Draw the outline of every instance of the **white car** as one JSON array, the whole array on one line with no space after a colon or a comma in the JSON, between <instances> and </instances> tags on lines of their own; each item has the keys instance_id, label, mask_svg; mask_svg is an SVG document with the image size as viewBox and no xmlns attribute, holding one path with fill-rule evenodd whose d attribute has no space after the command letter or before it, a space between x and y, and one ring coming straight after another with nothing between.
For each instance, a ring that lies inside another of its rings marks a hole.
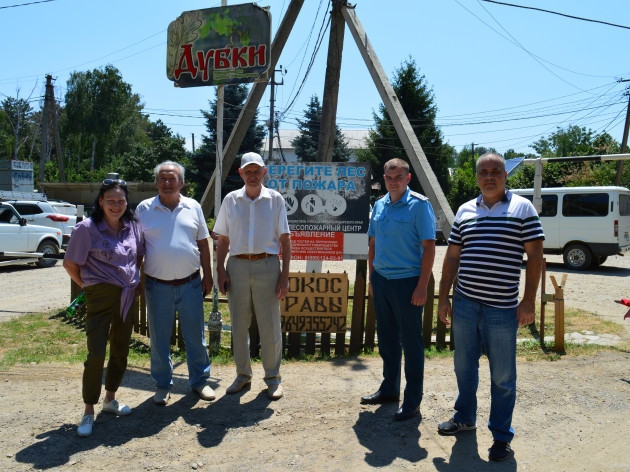
<instances>
[{"instance_id":1,"label":"white car","mask_svg":"<svg viewBox=\"0 0 630 472\"><path fill-rule=\"evenodd\" d=\"M62 247L66 247L70 238L73 229L76 224L76 217L77 209L75 205L66 202L56 201L17 201L8 201L28 223L60 229L62 233L63 237Z\"/></svg>"},{"instance_id":2,"label":"white car","mask_svg":"<svg viewBox=\"0 0 630 472\"><path fill-rule=\"evenodd\" d=\"M59 254L62 243L62 234L61 230L45 226L35 225L28 224L25 218L20 215L12 205L4 202L0 202L0 258L4 260L10 260L15 259L19 261L16 257L6 253L30 253ZM51 267L57 263L57 259L50 259L42 258L36 264L40 267Z\"/></svg>"}]
</instances>

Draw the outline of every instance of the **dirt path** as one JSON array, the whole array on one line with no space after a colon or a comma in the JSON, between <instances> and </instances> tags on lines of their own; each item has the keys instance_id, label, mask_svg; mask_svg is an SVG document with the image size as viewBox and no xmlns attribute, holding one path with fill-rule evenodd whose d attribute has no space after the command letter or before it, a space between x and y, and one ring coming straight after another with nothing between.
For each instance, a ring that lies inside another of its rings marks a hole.
<instances>
[{"instance_id":1,"label":"dirt path","mask_svg":"<svg viewBox=\"0 0 630 472\"><path fill-rule=\"evenodd\" d=\"M118 396L133 408L132 415L118 419L108 414L98 414L93 436L79 439L74 431L81 414L80 387L81 366L23 366L0 374L0 471L54 470L169 471L207 470L218 471L362 471L376 469L434 471L630 471L630 449L627 443L630 430L630 353L602 353L593 357L563 359L556 362L519 362L519 388L514 420L516 436L512 444L516 455L504 463L487 463L487 451L492 439L487 429L489 388L487 363L482 360L479 396L478 430L444 438L436 433L436 424L449 418L457 390L450 359L433 359L426 362L425 394L421 410L423 417L400 423L391 421L396 406L360 406L359 397L377 388L381 370L380 358L375 357L312 363L285 363L282 368L285 398L271 403L266 397L260 364L254 366L255 377L251 390L230 397L224 394L234 375L233 365L213 367L213 383L218 399L210 403L200 401L188 391L185 366L178 366L172 402L165 408L152 405L153 383L145 369L130 369Z\"/></svg>"}]
</instances>

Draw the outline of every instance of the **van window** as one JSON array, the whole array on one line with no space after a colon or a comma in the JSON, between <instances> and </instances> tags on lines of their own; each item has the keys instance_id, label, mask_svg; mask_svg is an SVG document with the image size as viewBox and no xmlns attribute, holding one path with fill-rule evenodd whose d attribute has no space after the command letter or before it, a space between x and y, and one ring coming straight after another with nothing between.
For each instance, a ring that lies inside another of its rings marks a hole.
<instances>
[{"instance_id":1,"label":"van window","mask_svg":"<svg viewBox=\"0 0 630 472\"><path fill-rule=\"evenodd\" d=\"M608 215L609 197L608 193L590 193L588 194L565 194L563 198L562 213L565 216L571 217L600 216L604 216Z\"/></svg>"},{"instance_id":2,"label":"van window","mask_svg":"<svg viewBox=\"0 0 630 472\"><path fill-rule=\"evenodd\" d=\"M542 195L542 211L539 216L542 217L552 217L557 215L557 208L558 196L554 194L549 194L545 195ZM533 195L521 195L527 199L533 203Z\"/></svg>"},{"instance_id":3,"label":"van window","mask_svg":"<svg viewBox=\"0 0 630 472\"><path fill-rule=\"evenodd\" d=\"M624 194L620 194L619 208L620 216L629 216L630 214L630 195Z\"/></svg>"}]
</instances>

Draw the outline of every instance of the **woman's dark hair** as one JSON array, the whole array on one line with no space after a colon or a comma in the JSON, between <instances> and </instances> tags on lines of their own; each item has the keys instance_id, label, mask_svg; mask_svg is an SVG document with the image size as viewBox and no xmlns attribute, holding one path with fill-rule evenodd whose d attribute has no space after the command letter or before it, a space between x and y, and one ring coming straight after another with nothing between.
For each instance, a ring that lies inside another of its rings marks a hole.
<instances>
[{"instance_id":1,"label":"woman's dark hair","mask_svg":"<svg viewBox=\"0 0 630 472\"><path fill-rule=\"evenodd\" d=\"M116 180L106 184L104 183L101 187L94 203L94 208L91 214L92 220L98 223L102 221L104 217L104 212L100 204L99 199L104 196L105 192L110 189L119 188L123 190L127 203L129 201L127 185L123 181ZM125 211L121 217L121 221L126 222L134 221L135 217L128 204Z\"/></svg>"}]
</instances>

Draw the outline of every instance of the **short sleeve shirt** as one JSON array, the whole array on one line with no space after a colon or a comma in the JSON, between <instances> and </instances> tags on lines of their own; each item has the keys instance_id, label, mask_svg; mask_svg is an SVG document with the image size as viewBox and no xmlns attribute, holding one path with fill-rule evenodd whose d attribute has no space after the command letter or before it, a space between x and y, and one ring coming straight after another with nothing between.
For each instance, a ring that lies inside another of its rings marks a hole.
<instances>
[{"instance_id":1,"label":"short sleeve shirt","mask_svg":"<svg viewBox=\"0 0 630 472\"><path fill-rule=\"evenodd\" d=\"M272 254L280 254L280 235L290 233L284 199L280 193L262 186L260 195L252 201L245 193L245 187L229 193L224 199L215 223L214 232L230 239L230 251L231 255L267 253Z\"/></svg>"},{"instance_id":2,"label":"short sleeve shirt","mask_svg":"<svg viewBox=\"0 0 630 472\"><path fill-rule=\"evenodd\" d=\"M375 238L375 256L373 264L376 271L385 278L396 279L411 277L420 275L423 251L422 240L435 240L435 216L431 205L426 197L408 189L399 201L392 203L390 199L389 193L377 201L373 210L368 230L368 236Z\"/></svg>"},{"instance_id":3,"label":"short sleeve shirt","mask_svg":"<svg viewBox=\"0 0 630 472\"><path fill-rule=\"evenodd\" d=\"M462 205L457 212L448 242L462 247L456 291L478 303L500 308L512 308L518 306L519 284L524 251L524 243L544 239L544 233L537 212L529 200L507 191L503 199L490 208L485 205L481 196Z\"/></svg>"},{"instance_id":4,"label":"short sleeve shirt","mask_svg":"<svg viewBox=\"0 0 630 472\"><path fill-rule=\"evenodd\" d=\"M121 314L125 316L133 300L133 289L140 283L140 272L137 262L138 256L143 256L145 251L142 235L138 225L135 221L125 222L118 233L112 230L104 220L97 224L92 218L88 218L75 225L65 254L65 258L77 264L79 268L84 287L103 283L107 283L123 288L121 299Z\"/></svg>"},{"instance_id":5,"label":"short sleeve shirt","mask_svg":"<svg viewBox=\"0 0 630 472\"><path fill-rule=\"evenodd\" d=\"M184 278L200 269L200 254L197 241L208 238L209 233L201 207L197 201L180 195L180 201L173 211L161 204L158 196L140 202L136 210L146 247L144 270L146 274L164 280L172 280Z\"/></svg>"}]
</instances>

